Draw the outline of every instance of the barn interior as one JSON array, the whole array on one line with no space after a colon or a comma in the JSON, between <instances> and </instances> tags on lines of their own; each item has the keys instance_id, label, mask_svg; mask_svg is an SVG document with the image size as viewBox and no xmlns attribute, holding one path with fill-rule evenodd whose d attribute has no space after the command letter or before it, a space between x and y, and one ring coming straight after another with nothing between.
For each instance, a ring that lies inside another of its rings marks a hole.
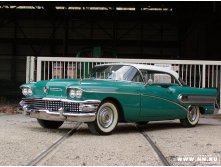
<instances>
[{"instance_id":1,"label":"barn interior","mask_svg":"<svg viewBox=\"0 0 221 167\"><path fill-rule=\"evenodd\" d=\"M92 57L95 55L88 55L87 50L92 50L95 54L103 49L107 53L102 57L124 58L155 59L197 60L220 60L221 46L219 39L221 36L221 19L220 15L221 3L216 1L190 2L174 1L155 1L125 2L109 1L105 2L99 1L61 1L38 1L26 1L22 2L16 1L12 2L8 1L4 2L0 1L0 85L2 90L0 96L14 97L20 93L19 85L25 82L26 60L26 56L45 57Z\"/></svg>"}]
</instances>

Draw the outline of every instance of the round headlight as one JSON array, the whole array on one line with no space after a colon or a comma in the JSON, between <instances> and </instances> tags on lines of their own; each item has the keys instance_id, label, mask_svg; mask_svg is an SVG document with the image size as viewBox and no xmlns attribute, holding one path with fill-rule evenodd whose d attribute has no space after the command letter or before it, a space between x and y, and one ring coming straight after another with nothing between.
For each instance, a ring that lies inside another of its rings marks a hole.
<instances>
[{"instance_id":1,"label":"round headlight","mask_svg":"<svg viewBox=\"0 0 221 167\"><path fill-rule=\"evenodd\" d=\"M83 91L79 89L77 89L76 92L76 96L77 98L81 98L82 96Z\"/></svg>"},{"instance_id":2,"label":"round headlight","mask_svg":"<svg viewBox=\"0 0 221 167\"><path fill-rule=\"evenodd\" d=\"M25 88L22 88L22 94L26 96L29 95L29 96L33 94L32 89L27 87L23 87Z\"/></svg>"},{"instance_id":3,"label":"round headlight","mask_svg":"<svg viewBox=\"0 0 221 167\"><path fill-rule=\"evenodd\" d=\"M82 96L83 91L82 90L77 88L74 88L69 90L69 96L72 98L76 98L74 97L78 98L81 98Z\"/></svg>"},{"instance_id":4,"label":"round headlight","mask_svg":"<svg viewBox=\"0 0 221 167\"><path fill-rule=\"evenodd\" d=\"M74 89L70 89L69 94L70 97L73 98L76 96L76 93Z\"/></svg>"},{"instance_id":5,"label":"round headlight","mask_svg":"<svg viewBox=\"0 0 221 167\"><path fill-rule=\"evenodd\" d=\"M27 90L28 95L32 95L32 89L30 88L28 88L28 92Z\"/></svg>"},{"instance_id":6,"label":"round headlight","mask_svg":"<svg viewBox=\"0 0 221 167\"><path fill-rule=\"evenodd\" d=\"M22 94L26 96L28 95L28 88L22 88Z\"/></svg>"}]
</instances>

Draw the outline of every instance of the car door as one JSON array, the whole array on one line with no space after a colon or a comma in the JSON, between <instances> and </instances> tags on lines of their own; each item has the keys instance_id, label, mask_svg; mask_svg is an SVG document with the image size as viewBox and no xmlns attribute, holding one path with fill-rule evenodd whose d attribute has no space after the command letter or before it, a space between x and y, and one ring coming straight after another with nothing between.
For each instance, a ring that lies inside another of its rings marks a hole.
<instances>
[{"instance_id":1,"label":"car door","mask_svg":"<svg viewBox=\"0 0 221 167\"><path fill-rule=\"evenodd\" d=\"M147 71L144 77L147 83L147 84L142 87L141 90L141 104L140 117L145 119L145 117L152 118L161 119L159 118L166 119L171 119L176 118L179 114L179 112L184 112L184 110L177 102L177 95L174 90L174 87L180 86L178 81L175 78L175 77L169 74L163 72L155 71Z\"/></svg>"}]
</instances>

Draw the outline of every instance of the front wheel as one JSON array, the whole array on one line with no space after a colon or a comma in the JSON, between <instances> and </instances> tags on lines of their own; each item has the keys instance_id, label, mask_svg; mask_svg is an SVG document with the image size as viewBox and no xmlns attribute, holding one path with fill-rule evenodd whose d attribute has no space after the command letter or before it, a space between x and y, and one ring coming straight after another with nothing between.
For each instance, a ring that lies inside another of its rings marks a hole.
<instances>
[{"instance_id":1,"label":"front wheel","mask_svg":"<svg viewBox=\"0 0 221 167\"><path fill-rule=\"evenodd\" d=\"M189 109L187 113L187 117L185 119L181 119L180 121L183 126L188 127L193 127L197 125L200 117L200 110L198 106L192 106L190 107L189 108Z\"/></svg>"},{"instance_id":2,"label":"front wheel","mask_svg":"<svg viewBox=\"0 0 221 167\"><path fill-rule=\"evenodd\" d=\"M38 123L44 128L52 129L56 129L60 127L63 123L63 121L51 121L47 120L37 119Z\"/></svg>"},{"instance_id":3,"label":"front wheel","mask_svg":"<svg viewBox=\"0 0 221 167\"><path fill-rule=\"evenodd\" d=\"M94 134L103 135L109 135L115 128L118 122L119 117L118 114L118 109L116 105L112 102L104 102L99 108L96 115L96 119L94 122L90 122L86 124L88 125L90 131Z\"/></svg>"}]
</instances>

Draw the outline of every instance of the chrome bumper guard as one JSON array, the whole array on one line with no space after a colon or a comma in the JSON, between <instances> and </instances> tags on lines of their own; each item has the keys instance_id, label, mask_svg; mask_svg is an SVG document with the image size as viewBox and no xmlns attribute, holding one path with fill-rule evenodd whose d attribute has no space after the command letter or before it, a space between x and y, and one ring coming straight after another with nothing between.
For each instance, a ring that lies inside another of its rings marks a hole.
<instances>
[{"instance_id":1,"label":"chrome bumper guard","mask_svg":"<svg viewBox=\"0 0 221 167\"><path fill-rule=\"evenodd\" d=\"M79 105L79 112L65 112L65 108L62 107L57 110L59 111L51 111L47 109L31 109L29 105L28 106L23 99L20 103L23 109L23 113L26 115L30 115L30 117L40 119L47 120L60 121L64 121L83 122L91 122L95 121L97 108L100 103L100 101L96 100L76 101L74 100L56 99L44 98L41 100L54 101L62 101L62 102L66 101L70 103L78 103Z\"/></svg>"}]
</instances>

